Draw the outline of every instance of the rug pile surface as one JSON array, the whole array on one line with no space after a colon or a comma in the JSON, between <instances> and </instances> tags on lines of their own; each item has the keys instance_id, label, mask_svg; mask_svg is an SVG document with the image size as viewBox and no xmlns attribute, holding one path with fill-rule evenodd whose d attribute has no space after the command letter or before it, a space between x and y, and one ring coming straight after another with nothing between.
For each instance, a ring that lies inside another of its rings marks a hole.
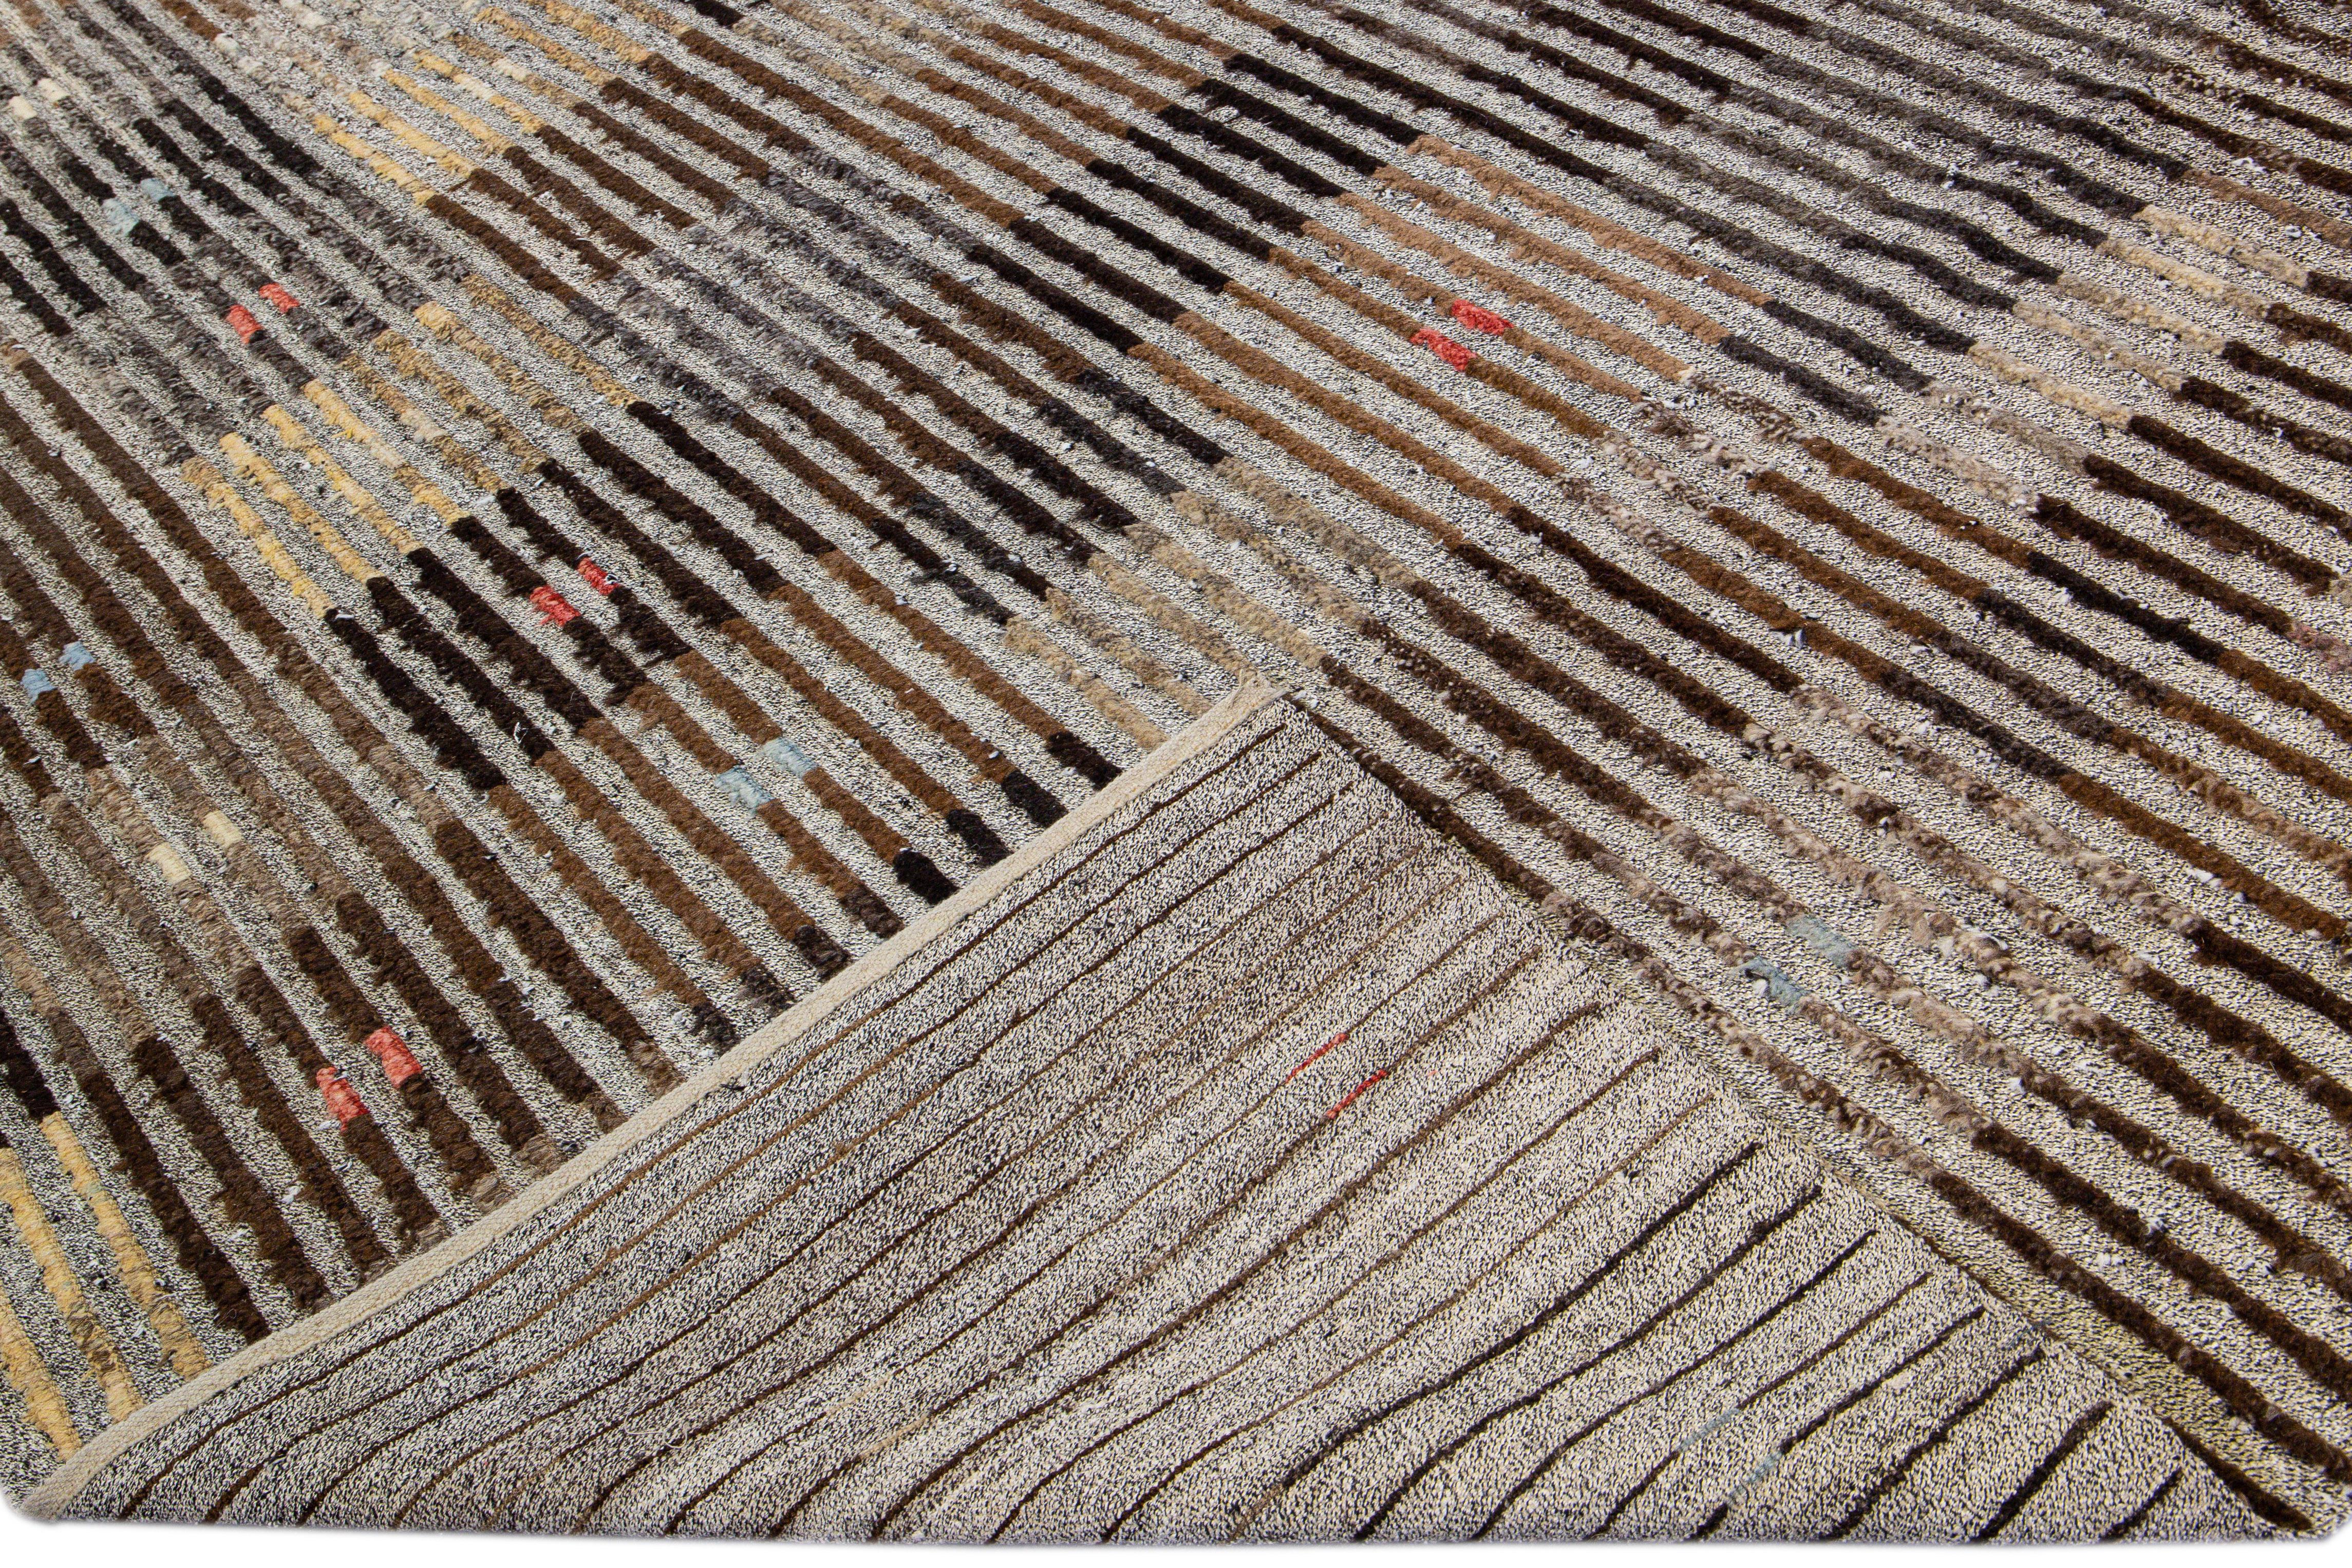
<instances>
[{"instance_id":1,"label":"rug pile surface","mask_svg":"<svg viewBox=\"0 0 2352 1568\"><path fill-rule=\"evenodd\" d=\"M2333 1530L2352 1500L2352 10L2337 0L1534 1L734 0L7 0L0 83L0 1488L44 1517L943 1540L2244 1537Z\"/></svg>"}]
</instances>

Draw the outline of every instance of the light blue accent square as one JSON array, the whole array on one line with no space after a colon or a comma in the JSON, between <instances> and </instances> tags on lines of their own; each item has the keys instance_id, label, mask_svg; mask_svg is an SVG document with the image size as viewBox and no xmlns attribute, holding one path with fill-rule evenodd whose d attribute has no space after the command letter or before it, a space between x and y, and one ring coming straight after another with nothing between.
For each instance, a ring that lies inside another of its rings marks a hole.
<instances>
[{"instance_id":1,"label":"light blue accent square","mask_svg":"<svg viewBox=\"0 0 2352 1568\"><path fill-rule=\"evenodd\" d=\"M803 776L814 769L815 764L790 741L782 737L779 737L765 743L761 749L772 760L797 778Z\"/></svg>"}]
</instances>

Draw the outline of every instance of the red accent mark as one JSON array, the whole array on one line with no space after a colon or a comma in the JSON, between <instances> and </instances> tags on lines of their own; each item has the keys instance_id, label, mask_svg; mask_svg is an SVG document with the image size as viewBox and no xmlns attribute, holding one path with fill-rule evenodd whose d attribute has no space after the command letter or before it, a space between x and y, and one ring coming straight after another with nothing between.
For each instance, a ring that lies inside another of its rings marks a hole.
<instances>
[{"instance_id":1,"label":"red accent mark","mask_svg":"<svg viewBox=\"0 0 2352 1568\"><path fill-rule=\"evenodd\" d=\"M1349 1030L1342 1030L1327 1040L1290 1071L1284 1080L1286 1083L1294 1079L1325 1053L1349 1038Z\"/></svg>"},{"instance_id":2,"label":"red accent mark","mask_svg":"<svg viewBox=\"0 0 2352 1568\"><path fill-rule=\"evenodd\" d=\"M1415 333L1411 340L1414 345L1427 348L1457 370L1465 370L1476 356L1474 351L1433 328L1425 327Z\"/></svg>"},{"instance_id":3,"label":"red accent mark","mask_svg":"<svg viewBox=\"0 0 2352 1568\"><path fill-rule=\"evenodd\" d=\"M2301 646L2315 650L2332 671L2342 673L2352 669L2352 648L2335 637L2314 628L2300 621L2293 621L2290 627L2289 639Z\"/></svg>"},{"instance_id":4,"label":"red accent mark","mask_svg":"<svg viewBox=\"0 0 2352 1568\"><path fill-rule=\"evenodd\" d=\"M1455 298L1451 305L1448 312L1454 320L1465 328L1489 335L1500 335L1511 329L1513 324L1507 319L1462 298Z\"/></svg>"},{"instance_id":5,"label":"red accent mark","mask_svg":"<svg viewBox=\"0 0 2352 1568\"><path fill-rule=\"evenodd\" d=\"M340 1126L347 1127L354 1121L370 1113L356 1091L331 1066L317 1069L315 1082L330 1111L336 1118Z\"/></svg>"},{"instance_id":6,"label":"red accent mark","mask_svg":"<svg viewBox=\"0 0 2352 1568\"><path fill-rule=\"evenodd\" d=\"M261 324L242 303L232 305L226 313L224 319L244 343L249 344L262 330Z\"/></svg>"},{"instance_id":7,"label":"red accent mark","mask_svg":"<svg viewBox=\"0 0 2352 1568\"><path fill-rule=\"evenodd\" d=\"M262 283L257 291L282 313L290 313L298 308L299 301L291 292L275 281Z\"/></svg>"},{"instance_id":8,"label":"red accent mark","mask_svg":"<svg viewBox=\"0 0 2352 1568\"><path fill-rule=\"evenodd\" d=\"M388 1027L381 1027L365 1038L363 1044L377 1056L390 1082L396 1088L422 1072L422 1067L400 1036Z\"/></svg>"},{"instance_id":9,"label":"red accent mark","mask_svg":"<svg viewBox=\"0 0 2352 1568\"><path fill-rule=\"evenodd\" d=\"M610 596L616 585L604 569L591 558L583 557L578 567L578 574L598 594Z\"/></svg>"},{"instance_id":10,"label":"red accent mark","mask_svg":"<svg viewBox=\"0 0 2352 1568\"><path fill-rule=\"evenodd\" d=\"M578 617L579 612L551 587L542 584L531 590L528 599L548 623L561 626Z\"/></svg>"},{"instance_id":11,"label":"red accent mark","mask_svg":"<svg viewBox=\"0 0 2352 1568\"><path fill-rule=\"evenodd\" d=\"M1389 1075L1386 1069L1377 1071L1351 1091L1327 1112L1327 1120L1334 1119L1367 1090Z\"/></svg>"}]
</instances>

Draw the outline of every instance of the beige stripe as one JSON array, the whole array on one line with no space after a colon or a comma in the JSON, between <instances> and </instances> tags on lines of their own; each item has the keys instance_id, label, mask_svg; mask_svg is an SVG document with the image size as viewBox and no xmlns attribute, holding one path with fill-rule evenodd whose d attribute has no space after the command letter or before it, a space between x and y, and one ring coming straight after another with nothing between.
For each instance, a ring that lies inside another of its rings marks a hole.
<instances>
[{"instance_id":1,"label":"beige stripe","mask_svg":"<svg viewBox=\"0 0 2352 1568\"><path fill-rule=\"evenodd\" d=\"M2252 269L2298 289L2309 287L2309 270L2290 257L2252 244L2230 232L2161 207L2147 206L2135 215L2155 231L2180 238L2219 256L2233 258Z\"/></svg>"},{"instance_id":2,"label":"beige stripe","mask_svg":"<svg viewBox=\"0 0 2352 1568\"><path fill-rule=\"evenodd\" d=\"M632 63L643 63L651 54L616 29L610 27L560 0L535 0L552 18Z\"/></svg>"},{"instance_id":3,"label":"beige stripe","mask_svg":"<svg viewBox=\"0 0 2352 1568\"><path fill-rule=\"evenodd\" d=\"M160 871L167 884L175 887L190 879L194 873L176 846L164 840L154 844L143 856Z\"/></svg>"},{"instance_id":4,"label":"beige stripe","mask_svg":"<svg viewBox=\"0 0 2352 1568\"><path fill-rule=\"evenodd\" d=\"M2262 298L2217 277L2112 235L2095 247L2097 253L2124 262L2164 278L2206 298L2222 302L2259 320L2264 316L2267 307Z\"/></svg>"},{"instance_id":5,"label":"beige stripe","mask_svg":"<svg viewBox=\"0 0 2352 1568\"><path fill-rule=\"evenodd\" d=\"M614 406L625 408L636 401L635 394L605 371L590 355L547 328L495 284L477 274L467 274L461 285L479 302L499 314L548 356L585 380L599 396Z\"/></svg>"},{"instance_id":6,"label":"beige stripe","mask_svg":"<svg viewBox=\"0 0 2352 1568\"><path fill-rule=\"evenodd\" d=\"M320 382L314 380L304 386L304 397L314 404L340 435L362 446L385 472L398 479L415 499L430 507L446 523L453 523L465 513L446 493L421 476L373 430L365 424L342 399Z\"/></svg>"},{"instance_id":7,"label":"beige stripe","mask_svg":"<svg viewBox=\"0 0 2352 1568\"><path fill-rule=\"evenodd\" d=\"M421 202L435 193L405 170L323 115L313 115L311 121L313 127L333 144L367 166L381 177Z\"/></svg>"},{"instance_id":8,"label":"beige stripe","mask_svg":"<svg viewBox=\"0 0 2352 1568\"><path fill-rule=\"evenodd\" d=\"M502 153L512 144L486 121L461 107L450 102L404 73L379 63L377 69L382 78L427 109L440 114L485 144L488 151L493 153Z\"/></svg>"},{"instance_id":9,"label":"beige stripe","mask_svg":"<svg viewBox=\"0 0 2352 1568\"><path fill-rule=\"evenodd\" d=\"M488 6L475 14L474 19L541 50L561 66L600 89L616 78L615 75L540 34L498 6ZM493 63L494 69L524 85L539 85L536 78L510 62L500 59ZM461 34L453 42L460 44L466 41Z\"/></svg>"},{"instance_id":10,"label":"beige stripe","mask_svg":"<svg viewBox=\"0 0 2352 1568\"><path fill-rule=\"evenodd\" d=\"M464 71L444 57L427 51L419 51L414 56L421 66L447 78L457 85L497 108L528 134L538 134L544 122L477 77Z\"/></svg>"},{"instance_id":11,"label":"beige stripe","mask_svg":"<svg viewBox=\"0 0 2352 1568\"><path fill-rule=\"evenodd\" d=\"M570 432L581 428L582 421L562 400L531 378L522 369L467 329L455 314L437 302L430 301L415 309L415 319L431 333L475 356L554 428ZM393 352L381 336L376 343L389 354ZM420 366L425 362L410 351ZM394 363L403 363L395 354Z\"/></svg>"},{"instance_id":12,"label":"beige stripe","mask_svg":"<svg viewBox=\"0 0 2352 1568\"><path fill-rule=\"evenodd\" d=\"M1148 754L1165 741L1165 732L1149 717L1119 697L1116 692L1076 663L1065 651L1031 622L1015 617L1005 628L1006 647L1045 663L1094 705Z\"/></svg>"}]
</instances>

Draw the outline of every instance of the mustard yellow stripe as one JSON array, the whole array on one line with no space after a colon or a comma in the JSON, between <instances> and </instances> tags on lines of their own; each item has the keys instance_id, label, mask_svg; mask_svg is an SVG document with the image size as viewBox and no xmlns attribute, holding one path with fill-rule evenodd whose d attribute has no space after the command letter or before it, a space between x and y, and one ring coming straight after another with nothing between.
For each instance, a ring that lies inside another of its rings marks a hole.
<instances>
[{"instance_id":1,"label":"mustard yellow stripe","mask_svg":"<svg viewBox=\"0 0 2352 1568\"><path fill-rule=\"evenodd\" d=\"M57 1387L6 1297L5 1290L0 1290L0 1371L23 1399L30 1420L61 1458L69 1457L81 1447L81 1437Z\"/></svg>"},{"instance_id":2,"label":"mustard yellow stripe","mask_svg":"<svg viewBox=\"0 0 2352 1568\"><path fill-rule=\"evenodd\" d=\"M241 435L233 433L221 437L220 444L240 474L308 531L327 555L355 582L364 583L384 575L361 556L329 521L315 510Z\"/></svg>"},{"instance_id":3,"label":"mustard yellow stripe","mask_svg":"<svg viewBox=\"0 0 2352 1568\"><path fill-rule=\"evenodd\" d=\"M508 358L473 334L448 308L430 300L415 310L416 319L429 333L474 355L554 428L575 432L583 423L577 414Z\"/></svg>"},{"instance_id":4,"label":"mustard yellow stripe","mask_svg":"<svg viewBox=\"0 0 2352 1568\"><path fill-rule=\"evenodd\" d=\"M393 517L374 497L330 457L320 444L282 404L271 403L264 412L264 418L286 445L317 470L353 513L373 529L404 558L420 547L421 542Z\"/></svg>"},{"instance_id":5,"label":"mustard yellow stripe","mask_svg":"<svg viewBox=\"0 0 2352 1568\"><path fill-rule=\"evenodd\" d=\"M614 406L626 408L635 396L587 353L546 327L501 289L478 274L467 274L461 285L478 301L498 313L531 340L541 350L587 381L599 396Z\"/></svg>"},{"instance_id":6,"label":"mustard yellow stripe","mask_svg":"<svg viewBox=\"0 0 2352 1568\"><path fill-rule=\"evenodd\" d=\"M313 617L324 619L334 608L334 601L308 575L260 517L228 484L219 472L199 459L191 459L182 469L186 481L228 515L242 536L250 541L277 578L303 602Z\"/></svg>"},{"instance_id":7,"label":"mustard yellow stripe","mask_svg":"<svg viewBox=\"0 0 2352 1568\"><path fill-rule=\"evenodd\" d=\"M552 18L632 63L642 63L650 57L650 52L619 31L601 23L562 0L535 0L536 4Z\"/></svg>"},{"instance_id":8,"label":"mustard yellow stripe","mask_svg":"<svg viewBox=\"0 0 2352 1568\"><path fill-rule=\"evenodd\" d=\"M117 1346L90 1307L56 1232L26 1181L16 1149L0 1145L0 1201L11 1210L19 1234L41 1270L43 1281L106 1397L110 1414L119 1420L145 1403Z\"/></svg>"},{"instance_id":9,"label":"mustard yellow stripe","mask_svg":"<svg viewBox=\"0 0 2352 1568\"><path fill-rule=\"evenodd\" d=\"M381 72L383 78L425 108L440 114L460 127L495 153L503 152L512 144L487 121L460 106L449 101L402 71L387 68Z\"/></svg>"},{"instance_id":10,"label":"mustard yellow stripe","mask_svg":"<svg viewBox=\"0 0 2352 1568\"><path fill-rule=\"evenodd\" d=\"M616 78L612 73L537 33L519 19L497 6L488 6L474 14L474 19L539 48L558 64L599 88Z\"/></svg>"},{"instance_id":11,"label":"mustard yellow stripe","mask_svg":"<svg viewBox=\"0 0 2352 1568\"><path fill-rule=\"evenodd\" d=\"M136 1237L73 1130L61 1113L52 1113L39 1125L113 1254L125 1294L143 1311L174 1372L184 1379L195 1376L210 1365L209 1358L194 1337L172 1295L163 1289L144 1247Z\"/></svg>"},{"instance_id":12,"label":"mustard yellow stripe","mask_svg":"<svg viewBox=\"0 0 2352 1568\"><path fill-rule=\"evenodd\" d=\"M506 417L428 357L417 345L389 328L371 344L401 375L425 384L452 411L479 423L527 469L536 469L551 460ZM419 308L418 318L433 333L457 344L464 329L446 309L431 305ZM469 333L460 346L507 381L508 361ZM572 423L550 420L560 429L576 428L578 421L558 402L551 406ZM429 440L435 438L404 415L404 422ZM481 487L494 493L499 485L494 481ZM448 332L437 322L446 317ZM430 311L439 315L427 321Z\"/></svg>"},{"instance_id":13,"label":"mustard yellow stripe","mask_svg":"<svg viewBox=\"0 0 2352 1568\"><path fill-rule=\"evenodd\" d=\"M362 92L354 90L345 95L345 102L420 157L438 166L455 180L463 181L472 174L476 166L445 145L413 126Z\"/></svg>"},{"instance_id":14,"label":"mustard yellow stripe","mask_svg":"<svg viewBox=\"0 0 2352 1568\"><path fill-rule=\"evenodd\" d=\"M442 57L428 51L417 51L414 57L422 67L446 78L458 86L482 99L499 110L528 134L538 134L545 122L520 105L500 94L490 85Z\"/></svg>"},{"instance_id":15,"label":"mustard yellow stripe","mask_svg":"<svg viewBox=\"0 0 2352 1568\"><path fill-rule=\"evenodd\" d=\"M339 435L359 445L411 493L413 498L429 507L446 523L453 523L466 513L454 500L406 462L335 392L315 379L303 388L305 398L315 405Z\"/></svg>"},{"instance_id":16,"label":"mustard yellow stripe","mask_svg":"<svg viewBox=\"0 0 2352 1568\"><path fill-rule=\"evenodd\" d=\"M381 177L421 202L435 194L434 191L392 160L322 115L313 115L312 125L331 142L367 166Z\"/></svg>"}]
</instances>

